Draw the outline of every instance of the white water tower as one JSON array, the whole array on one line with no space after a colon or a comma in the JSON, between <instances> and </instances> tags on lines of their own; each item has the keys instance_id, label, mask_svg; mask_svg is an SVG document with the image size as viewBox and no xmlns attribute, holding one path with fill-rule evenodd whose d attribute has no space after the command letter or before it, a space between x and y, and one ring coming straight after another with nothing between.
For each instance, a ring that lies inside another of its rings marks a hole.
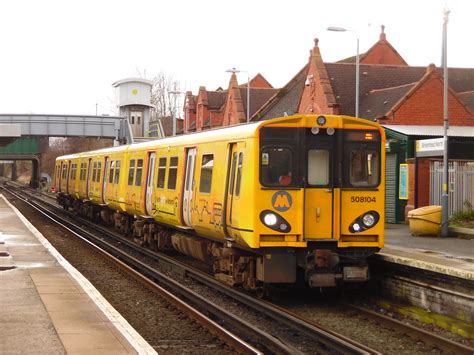
<instances>
[{"instance_id":1,"label":"white water tower","mask_svg":"<svg viewBox=\"0 0 474 355\"><path fill-rule=\"evenodd\" d=\"M126 79L120 80L112 84L115 87L116 95L117 115L123 117L127 117L130 123L134 137L149 137L150 110L153 106L151 103L151 92L153 83L152 81L140 78L128 78Z\"/></svg>"}]
</instances>

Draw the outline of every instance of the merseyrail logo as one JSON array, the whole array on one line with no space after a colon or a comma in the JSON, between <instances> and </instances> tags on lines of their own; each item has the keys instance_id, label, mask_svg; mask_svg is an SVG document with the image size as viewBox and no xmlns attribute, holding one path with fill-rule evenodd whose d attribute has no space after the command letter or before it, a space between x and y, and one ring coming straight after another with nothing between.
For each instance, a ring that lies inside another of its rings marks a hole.
<instances>
[{"instance_id":1,"label":"merseyrail logo","mask_svg":"<svg viewBox=\"0 0 474 355\"><path fill-rule=\"evenodd\" d=\"M272 200L272 205L274 209L280 212L284 212L290 209L292 204L292 198L290 194L288 192L284 191L278 191L273 195Z\"/></svg>"}]
</instances>

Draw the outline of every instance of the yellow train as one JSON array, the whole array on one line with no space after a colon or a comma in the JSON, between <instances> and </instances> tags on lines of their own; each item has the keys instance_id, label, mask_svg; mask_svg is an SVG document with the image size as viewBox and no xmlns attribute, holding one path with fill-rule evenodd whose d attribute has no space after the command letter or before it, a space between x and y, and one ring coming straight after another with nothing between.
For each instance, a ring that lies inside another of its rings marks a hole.
<instances>
[{"instance_id":1,"label":"yellow train","mask_svg":"<svg viewBox=\"0 0 474 355\"><path fill-rule=\"evenodd\" d=\"M346 116L316 115L297 115L141 143L57 157L54 186L60 204L80 214L116 227L142 245L155 249L171 247L183 253L212 264L216 277L233 285L238 284L250 289L259 289L267 283L290 284L303 281L311 287L333 287L345 283L364 282L369 278L366 258L384 246L384 157L385 137L383 129L376 123Z\"/></svg>"}]
</instances>

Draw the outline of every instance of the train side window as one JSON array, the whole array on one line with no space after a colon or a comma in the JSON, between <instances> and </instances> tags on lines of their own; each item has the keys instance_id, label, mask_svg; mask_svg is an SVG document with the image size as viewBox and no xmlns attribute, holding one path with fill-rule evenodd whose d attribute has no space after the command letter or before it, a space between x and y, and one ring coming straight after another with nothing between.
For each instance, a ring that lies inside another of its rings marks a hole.
<instances>
[{"instance_id":1,"label":"train side window","mask_svg":"<svg viewBox=\"0 0 474 355\"><path fill-rule=\"evenodd\" d=\"M99 162L97 164L97 182L101 181L100 180L100 174L102 171L102 164L103 163Z\"/></svg>"},{"instance_id":2,"label":"train side window","mask_svg":"<svg viewBox=\"0 0 474 355\"><path fill-rule=\"evenodd\" d=\"M137 162L136 171L135 182L135 186L141 186L142 175L143 165L143 159L138 159Z\"/></svg>"},{"instance_id":3,"label":"train side window","mask_svg":"<svg viewBox=\"0 0 474 355\"><path fill-rule=\"evenodd\" d=\"M308 172L307 181L309 185L317 186L325 186L329 184L330 178L330 153L328 150L312 149L308 151Z\"/></svg>"},{"instance_id":4,"label":"train side window","mask_svg":"<svg viewBox=\"0 0 474 355\"><path fill-rule=\"evenodd\" d=\"M159 188L164 188L165 184L165 180L166 170L167 158L165 157L163 157L159 159L158 173L157 186Z\"/></svg>"},{"instance_id":5,"label":"train side window","mask_svg":"<svg viewBox=\"0 0 474 355\"><path fill-rule=\"evenodd\" d=\"M265 147L261 152L260 162L261 166L261 181L264 186L280 186L285 187L294 185L293 177L294 175L294 164L292 151L288 148L284 147Z\"/></svg>"},{"instance_id":6,"label":"train side window","mask_svg":"<svg viewBox=\"0 0 474 355\"><path fill-rule=\"evenodd\" d=\"M67 165L65 164L63 164L62 171L62 179L65 179L67 175Z\"/></svg>"},{"instance_id":7,"label":"train side window","mask_svg":"<svg viewBox=\"0 0 474 355\"><path fill-rule=\"evenodd\" d=\"M77 164L73 164L72 166L72 170L71 174L72 172L71 176L72 174L72 180L76 180Z\"/></svg>"},{"instance_id":8,"label":"train side window","mask_svg":"<svg viewBox=\"0 0 474 355\"><path fill-rule=\"evenodd\" d=\"M235 192L235 196L239 196L240 194L241 183L242 177L243 156L243 155L242 151L241 153L240 151L239 156L237 172L236 183Z\"/></svg>"},{"instance_id":9,"label":"train side window","mask_svg":"<svg viewBox=\"0 0 474 355\"><path fill-rule=\"evenodd\" d=\"M128 179L128 185L133 185L134 174L135 170L135 159L131 159L133 160L130 160L129 170Z\"/></svg>"},{"instance_id":10,"label":"train side window","mask_svg":"<svg viewBox=\"0 0 474 355\"><path fill-rule=\"evenodd\" d=\"M119 183L120 171L120 160L115 161L115 166L114 183L117 184Z\"/></svg>"},{"instance_id":11,"label":"train side window","mask_svg":"<svg viewBox=\"0 0 474 355\"><path fill-rule=\"evenodd\" d=\"M232 162L230 186L229 187L229 191L230 195L233 195L234 193L235 175L236 166L237 162L237 154L235 151L233 154Z\"/></svg>"},{"instance_id":12,"label":"train side window","mask_svg":"<svg viewBox=\"0 0 474 355\"><path fill-rule=\"evenodd\" d=\"M86 168L86 164L85 163L81 163L80 168L80 181L85 180L85 176L86 176L85 172Z\"/></svg>"},{"instance_id":13,"label":"train side window","mask_svg":"<svg viewBox=\"0 0 474 355\"><path fill-rule=\"evenodd\" d=\"M115 162L116 161L111 161L110 165L109 174L109 179L108 181L109 183L113 183L114 174Z\"/></svg>"},{"instance_id":14,"label":"train side window","mask_svg":"<svg viewBox=\"0 0 474 355\"><path fill-rule=\"evenodd\" d=\"M93 164L92 177L92 181L96 181L97 167L97 162L94 162Z\"/></svg>"},{"instance_id":15,"label":"train side window","mask_svg":"<svg viewBox=\"0 0 474 355\"><path fill-rule=\"evenodd\" d=\"M213 154L204 154L202 157L201 173L200 180L200 187L199 191L202 193L210 193L211 189L212 179L212 174L214 162Z\"/></svg>"},{"instance_id":16,"label":"train side window","mask_svg":"<svg viewBox=\"0 0 474 355\"><path fill-rule=\"evenodd\" d=\"M168 181L167 188L173 191L176 187L177 174L178 164L178 157L171 157L170 159L170 163L168 175Z\"/></svg>"}]
</instances>

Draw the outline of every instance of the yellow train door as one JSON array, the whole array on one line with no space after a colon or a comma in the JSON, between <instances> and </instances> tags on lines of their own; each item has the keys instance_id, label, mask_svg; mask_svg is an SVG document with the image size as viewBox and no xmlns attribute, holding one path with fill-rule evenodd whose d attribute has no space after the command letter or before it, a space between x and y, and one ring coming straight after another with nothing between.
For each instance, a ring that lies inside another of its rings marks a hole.
<instances>
[{"instance_id":1,"label":"yellow train door","mask_svg":"<svg viewBox=\"0 0 474 355\"><path fill-rule=\"evenodd\" d=\"M306 158L307 170L305 180L305 200L304 204L305 222L305 227L304 234L306 239L327 239L334 238L333 231L333 227L335 218L334 213L334 199L336 191L334 187L333 174L333 164L334 158L333 139L323 141L317 140L312 140L308 142L306 152Z\"/></svg>"},{"instance_id":2,"label":"yellow train door","mask_svg":"<svg viewBox=\"0 0 474 355\"><path fill-rule=\"evenodd\" d=\"M186 165L184 186L183 201L183 209L182 214L184 223L188 226L192 226L192 214L193 194L195 183L194 175L195 171L196 148L187 148L187 154Z\"/></svg>"}]
</instances>

